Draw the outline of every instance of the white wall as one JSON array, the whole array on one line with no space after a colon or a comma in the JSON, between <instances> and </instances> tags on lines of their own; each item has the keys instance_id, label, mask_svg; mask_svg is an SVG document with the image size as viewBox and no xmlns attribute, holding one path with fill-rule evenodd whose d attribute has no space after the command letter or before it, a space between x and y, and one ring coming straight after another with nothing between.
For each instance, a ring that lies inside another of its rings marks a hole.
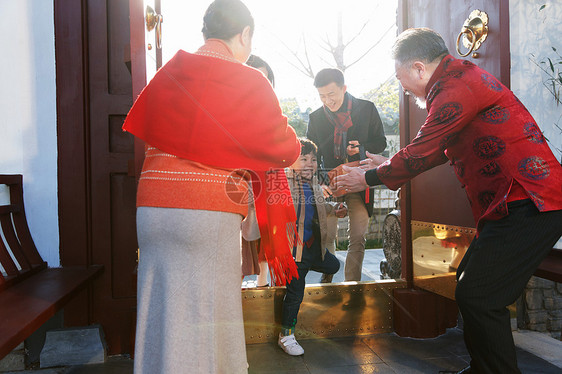
<instances>
[{"instance_id":1,"label":"white wall","mask_svg":"<svg viewBox=\"0 0 562 374\"><path fill-rule=\"evenodd\" d=\"M543 85L545 75L531 60L542 61L547 57L554 58L556 54L551 50L554 46L562 55L562 0L547 1L543 0L510 0L511 76L511 87L514 92L532 114L548 140L550 146L558 160L562 162L562 104L557 106L553 97ZM562 237L555 247L562 249ZM539 12L540 6L547 4L543 10Z\"/></svg>"},{"instance_id":2,"label":"white wall","mask_svg":"<svg viewBox=\"0 0 562 374\"><path fill-rule=\"evenodd\" d=\"M59 247L57 178L56 103L53 0L0 0L0 8L5 16L0 25L0 31L3 41L0 63L0 174L23 174L24 182L24 194L27 218L34 241L42 257L51 266L58 266L60 262ZM0 188L0 200L6 200L7 188Z\"/></svg>"},{"instance_id":3,"label":"white wall","mask_svg":"<svg viewBox=\"0 0 562 374\"><path fill-rule=\"evenodd\" d=\"M551 48L555 47L562 55L562 0L547 1L543 0L510 0L511 72L511 88L532 114L549 141L550 146L559 161L562 160L562 104L557 106L552 96L543 84L543 80L546 76L531 60L541 61L548 57L552 59L556 56ZM539 8L545 3L546 7L540 12ZM556 123L560 129L555 126Z\"/></svg>"}]
</instances>

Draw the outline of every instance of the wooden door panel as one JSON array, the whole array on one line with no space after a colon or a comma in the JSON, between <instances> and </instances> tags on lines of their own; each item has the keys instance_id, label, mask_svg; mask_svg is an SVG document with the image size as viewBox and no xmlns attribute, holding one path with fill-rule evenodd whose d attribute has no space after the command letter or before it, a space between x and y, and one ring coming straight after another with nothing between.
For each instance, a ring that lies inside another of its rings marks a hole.
<instances>
[{"instance_id":1,"label":"wooden door panel","mask_svg":"<svg viewBox=\"0 0 562 374\"><path fill-rule=\"evenodd\" d=\"M111 259L113 264L112 271L112 295L114 299L123 298L136 298L136 279L135 275L136 259L136 251L137 249L136 240L131 236L136 235L136 195L131 192L136 190L136 180L125 173L113 173L110 178L111 194L111 221L112 225L111 244L112 249L111 254Z\"/></svg>"},{"instance_id":2,"label":"wooden door panel","mask_svg":"<svg viewBox=\"0 0 562 374\"><path fill-rule=\"evenodd\" d=\"M479 58L473 58L469 56L465 57L500 79L504 84L509 85L509 34L508 11L509 3L504 0L474 0L470 1L450 0L408 0L407 13L408 27L429 27L439 32L445 41L452 55L457 58L462 58L457 55L455 44L462 25L471 12L476 9L486 12L489 16L488 33L487 39L478 50ZM467 51L461 45L461 52Z\"/></svg>"},{"instance_id":3,"label":"wooden door panel","mask_svg":"<svg viewBox=\"0 0 562 374\"><path fill-rule=\"evenodd\" d=\"M401 336L426 337L423 328L434 327L436 334L444 333L446 328L456 326L458 310L450 299L455 287L454 268L462 257L461 246L465 249L466 244L463 240L472 230L466 228L475 226L468 200L450 165L446 163L416 177L404 186L401 200L402 216L402 273L411 289L404 290L402 297L412 303L405 309L395 307L394 320L395 331ZM471 56L466 58L494 74L505 84L509 84L509 55L508 0L431 0L401 0L399 8L399 31L412 27L428 27L442 35L451 55L457 58L456 41L464 21L474 9L479 9L489 14L489 38L478 51L479 57L475 59ZM403 95L400 102L400 130L402 148L410 143L426 119L427 111L419 109L411 98ZM412 323L412 315L417 315L416 310L428 310L433 307L441 313L436 320L434 315L419 316L417 323ZM424 289L431 292L423 292L418 289ZM435 300L435 294L442 295Z\"/></svg>"},{"instance_id":4,"label":"wooden door panel","mask_svg":"<svg viewBox=\"0 0 562 374\"><path fill-rule=\"evenodd\" d=\"M459 0L400 0L398 26L400 31L413 27L429 27L441 34L451 54L460 59L456 51L456 43L457 37L465 20L473 10L478 9L486 12L489 17L489 26L488 38L478 51L478 59L471 56L466 58L494 74L509 87L509 0L475 0L471 1ZM416 177L404 186L402 190L402 273L409 285L413 285L414 269L412 239L412 221L415 221L465 227L476 227L465 192L456 178L452 167L447 163ZM418 108L412 99L407 96L402 95L400 102L400 121L401 147L405 146L411 142L426 119L427 111ZM466 50L461 47L461 52Z\"/></svg>"},{"instance_id":5,"label":"wooden door panel","mask_svg":"<svg viewBox=\"0 0 562 374\"><path fill-rule=\"evenodd\" d=\"M126 64L129 51L129 0L110 1L102 0L88 0L88 44L90 113L89 150L91 169L91 238L93 263L104 264L105 272L96 284L94 304L94 318L103 325L110 353L133 352L129 345L133 318L130 311L136 305L135 290L132 280L135 271L136 261L135 203L136 187L134 176L129 176L128 163L134 156L134 140L132 135L121 131L122 123L132 104L132 86L131 75Z\"/></svg>"},{"instance_id":6,"label":"wooden door panel","mask_svg":"<svg viewBox=\"0 0 562 374\"><path fill-rule=\"evenodd\" d=\"M129 4L127 0L120 0L116 1L107 1L107 50L109 51L107 60L108 72L107 78L108 84L108 93L112 95L131 95L131 75L125 62L129 57L130 53L129 48L130 39L129 24Z\"/></svg>"},{"instance_id":7,"label":"wooden door panel","mask_svg":"<svg viewBox=\"0 0 562 374\"><path fill-rule=\"evenodd\" d=\"M479 58L465 57L501 79L503 83L509 85L509 74L505 74L503 66L509 67L509 49L508 30L504 30L502 17L507 17L504 0L475 0L471 1L451 0L407 0L405 10L405 28L412 27L429 27L441 34L451 54L456 58L460 58L456 51L456 43L457 37L465 20L473 10L478 9L486 12L489 17L489 33L487 39L478 51ZM469 227L476 227L472 214L465 192L456 178L452 167L447 163L414 178L411 182L411 219L421 221ZM410 118L408 125L404 124L402 128L407 134L409 138L404 146L413 139L424 122L428 111L419 109L411 98L405 101ZM461 52L466 50L461 46Z\"/></svg>"},{"instance_id":8,"label":"wooden door panel","mask_svg":"<svg viewBox=\"0 0 562 374\"><path fill-rule=\"evenodd\" d=\"M55 31L57 78L57 111L59 167L59 195L61 262L62 266L104 264L104 273L94 281L91 291L80 293L65 309L65 324L70 326L100 323L103 327L110 354L133 353L131 334L134 330L136 295L133 278L136 264L135 198L136 190L132 161L134 157L134 139L130 134L121 132L122 123L132 104L132 81L130 71L130 59L129 0L55 0Z\"/></svg>"}]
</instances>

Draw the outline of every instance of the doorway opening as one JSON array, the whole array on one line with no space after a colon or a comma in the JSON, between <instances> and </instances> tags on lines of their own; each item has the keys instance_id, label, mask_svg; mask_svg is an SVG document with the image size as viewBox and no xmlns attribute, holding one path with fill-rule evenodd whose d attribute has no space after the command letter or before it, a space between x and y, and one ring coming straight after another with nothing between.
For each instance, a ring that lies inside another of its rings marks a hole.
<instances>
[{"instance_id":1,"label":"doorway opening","mask_svg":"<svg viewBox=\"0 0 562 374\"><path fill-rule=\"evenodd\" d=\"M344 72L348 92L358 98L374 102L383 123L388 146L383 154L390 157L400 149L399 126L399 85L394 72L394 63L390 56L391 47L397 34L398 0L387 1L353 0L344 3L334 0L321 1L315 0L308 1L288 0L281 2L266 2L258 0L243 0L254 17L255 25L252 53L260 57L270 65L275 76L275 90L284 113L299 136L305 137L310 113L323 105L312 82L315 74L323 68L338 68ZM183 2L168 0L145 0L145 6L159 6L163 17L162 30L162 64L166 63L180 49L193 53L204 43L201 31L203 15L210 2ZM385 217L396 208L397 192L389 190L384 186L375 187L374 212L370 219L367 237L367 247L373 260L369 261L370 267L364 269L362 280L377 280L385 277L381 272L380 261L385 259L383 251L383 229ZM147 32L145 39L153 48L147 51L147 81L155 74L157 57L155 31ZM337 252L344 263L348 240L348 217L338 220ZM254 286L254 277L246 278L245 286ZM319 278L318 273L311 276Z\"/></svg>"}]
</instances>

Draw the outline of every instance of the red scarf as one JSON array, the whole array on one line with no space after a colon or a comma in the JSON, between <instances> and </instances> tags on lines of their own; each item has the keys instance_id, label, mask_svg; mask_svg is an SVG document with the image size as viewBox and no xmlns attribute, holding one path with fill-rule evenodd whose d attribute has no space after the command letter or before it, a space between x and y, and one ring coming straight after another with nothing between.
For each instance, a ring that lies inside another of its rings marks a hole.
<instances>
[{"instance_id":1,"label":"red scarf","mask_svg":"<svg viewBox=\"0 0 562 374\"><path fill-rule=\"evenodd\" d=\"M329 121L335 126L334 131L334 155L337 160L345 160L347 156L347 144L343 144L343 134L353 125L351 119L352 101L350 96L346 91L345 96L347 103L346 110L344 111L331 112L325 105L324 110Z\"/></svg>"},{"instance_id":2,"label":"red scarf","mask_svg":"<svg viewBox=\"0 0 562 374\"><path fill-rule=\"evenodd\" d=\"M334 131L334 153L335 159L345 161L347 157L347 144L343 144L343 135L353 124L351 119L352 103L352 98L350 94L346 92L344 103L347 99L346 111L338 111L335 113L331 112L328 108L324 106L327 118L335 126ZM369 203L370 191L368 187L365 192L365 203Z\"/></svg>"},{"instance_id":3,"label":"red scarf","mask_svg":"<svg viewBox=\"0 0 562 374\"><path fill-rule=\"evenodd\" d=\"M292 164L300 154L300 144L292 127L288 126L287 119L282 113L276 96L266 78L258 71L235 61L229 48L223 42L216 39L210 39L194 55L181 50L165 65L158 72L137 98L126 119L123 128L149 144L166 152L182 158L221 168L251 170L255 172L254 191L256 211L262 237L262 245L277 284L284 284L294 277L298 277L296 266L291 254L292 240L286 233L288 227L294 226L296 218L283 168ZM275 172L276 178L285 180L285 188L256 190L266 184L266 170L281 169Z\"/></svg>"}]
</instances>

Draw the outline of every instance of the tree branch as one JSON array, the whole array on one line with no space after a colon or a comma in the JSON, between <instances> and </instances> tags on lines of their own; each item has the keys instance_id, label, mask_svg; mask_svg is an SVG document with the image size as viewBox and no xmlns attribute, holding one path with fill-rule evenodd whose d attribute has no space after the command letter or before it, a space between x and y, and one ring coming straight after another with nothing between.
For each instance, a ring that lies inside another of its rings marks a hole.
<instances>
[{"instance_id":1,"label":"tree branch","mask_svg":"<svg viewBox=\"0 0 562 374\"><path fill-rule=\"evenodd\" d=\"M306 60L307 64L304 63L299 56L297 51L292 50L282 39L276 36L276 37L291 54L293 55L300 65L300 67L288 60L289 64L296 68L299 71L310 78L314 78L313 70L312 69L308 55L306 44L306 40L303 34L302 39L305 51Z\"/></svg>"},{"instance_id":2,"label":"tree branch","mask_svg":"<svg viewBox=\"0 0 562 374\"><path fill-rule=\"evenodd\" d=\"M369 22L369 20L367 20L363 25L359 31L346 43L344 44L344 48L351 44L362 32Z\"/></svg>"},{"instance_id":3,"label":"tree branch","mask_svg":"<svg viewBox=\"0 0 562 374\"><path fill-rule=\"evenodd\" d=\"M369 49L353 62L346 66L347 69L359 61L364 57L374 48L383 40L386 35L394 26L394 24L392 24L383 34L376 43L372 45Z\"/></svg>"}]
</instances>

